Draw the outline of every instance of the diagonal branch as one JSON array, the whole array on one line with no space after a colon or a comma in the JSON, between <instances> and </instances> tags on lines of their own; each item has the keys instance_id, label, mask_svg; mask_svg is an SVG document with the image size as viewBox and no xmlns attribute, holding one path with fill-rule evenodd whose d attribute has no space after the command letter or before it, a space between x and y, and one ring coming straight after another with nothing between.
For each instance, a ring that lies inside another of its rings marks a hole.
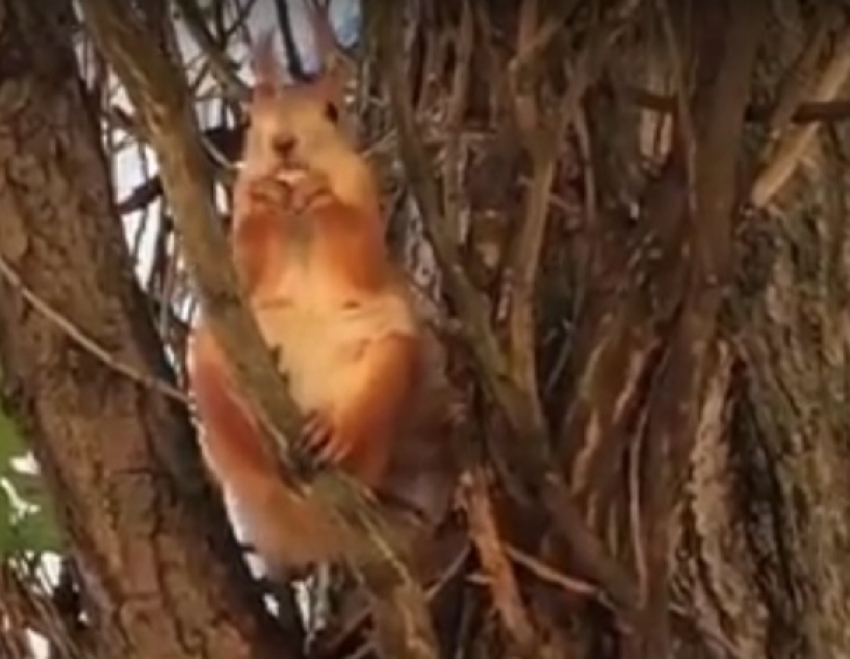
<instances>
[{"instance_id":1,"label":"diagonal branch","mask_svg":"<svg viewBox=\"0 0 850 659\"><path fill-rule=\"evenodd\" d=\"M803 157L817 135L819 124L810 123L803 126L790 126L780 138L771 160L766 164L758 175L751 189L749 200L754 207L763 208L776 194L795 172ZM822 102L833 100L844 86L850 74L850 26L845 26L836 45L834 55L822 72L814 86L813 95L815 101Z\"/></svg>"},{"instance_id":2,"label":"diagonal branch","mask_svg":"<svg viewBox=\"0 0 850 659\"><path fill-rule=\"evenodd\" d=\"M834 34L836 20L840 25L842 10L837 6L824 3L819 9L819 16L815 26L791 69L783 74L778 86L776 101L767 121L768 136L770 140L780 137L782 132L789 126L797 109L812 91L813 79L817 77L821 56L830 37Z\"/></svg>"},{"instance_id":3,"label":"diagonal branch","mask_svg":"<svg viewBox=\"0 0 850 659\"><path fill-rule=\"evenodd\" d=\"M420 659L434 659L438 654L424 596L400 559L382 517L369 496L357 483L334 470L321 471L310 479L302 459L290 450L286 437L297 437L301 418L273 364L270 352L265 346L256 322L240 294L225 237L216 218L210 175L198 138L198 131L184 80L162 49L150 47L157 41L151 30L129 18L121 0L83 0L84 19L96 42L121 79L148 132L159 161L164 187L174 213L175 225L182 238L187 263L196 280L199 296L213 334L228 356L240 388L281 459L281 478L297 476L295 484L330 510L355 544L351 549L353 565L372 595L373 613L386 656Z\"/></svg>"},{"instance_id":4,"label":"diagonal branch","mask_svg":"<svg viewBox=\"0 0 850 659\"><path fill-rule=\"evenodd\" d=\"M465 507L469 521L471 539L476 547L483 570L487 577L495 608L520 656L526 657L539 656L541 642L526 605L522 598L517 578L507 553L505 543L500 533L498 521L490 493L490 485L486 471L481 466L471 469L464 479Z\"/></svg>"},{"instance_id":5,"label":"diagonal branch","mask_svg":"<svg viewBox=\"0 0 850 659\"><path fill-rule=\"evenodd\" d=\"M121 360L101 344L89 336L71 320L40 297L27 285L4 257L0 255L0 276L20 292L21 296L42 316L61 330L73 341L105 365L125 377L147 388L155 390L167 397L184 405L188 405L189 401L187 396L172 384L166 381L142 372Z\"/></svg>"},{"instance_id":6,"label":"diagonal branch","mask_svg":"<svg viewBox=\"0 0 850 659\"><path fill-rule=\"evenodd\" d=\"M544 112L538 105L538 72L527 54L542 40L541 34L551 25L559 22L556 16L538 26L536 0L528 0L521 6L517 42L517 55L508 67L510 87L513 91L516 120L532 163L531 182L526 191L524 216L508 271L510 282L510 314L508 320L511 366L515 379L535 403L533 411L539 425L543 424L539 402L534 313L536 286L547 222L550 196L563 143L568 129L577 117L586 91L594 82L601 64L639 4L630 0L624 3L590 35L587 46L578 54L575 65L571 67L569 87L555 112Z\"/></svg>"},{"instance_id":7,"label":"diagonal branch","mask_svg":"<svg viewBox=\"0 0 850 659\"><path fill-rule=\"evenodd\" d=\"M231 97L240 101L246 100L248 93L248 87L235 72L234 64L230 61L207 27L206 22L196 0L175 0L187 26L198 46L205 56L214 76Z\"/></svg>"}]
</instances>

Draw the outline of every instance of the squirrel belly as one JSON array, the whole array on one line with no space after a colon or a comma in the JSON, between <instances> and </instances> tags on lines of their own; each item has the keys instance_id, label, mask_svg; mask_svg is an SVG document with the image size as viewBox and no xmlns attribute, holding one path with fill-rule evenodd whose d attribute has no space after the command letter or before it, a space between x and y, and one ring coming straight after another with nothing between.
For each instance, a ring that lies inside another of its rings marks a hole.
<instances>
[{"instance_id":1,"label":"squirrel belly","mask_svg":"<svg viewBox=\"0 0 850 659\"><path fill-rule=\"evenodd\" d=\"M255 307L262 334L277 356L279 369L286 375L292 397L301 410L331 409L339 401L350 398L367 385L369 377L369 361L363 358L369 347L389 338L407 341L413 351L418 340L415 318L403 300L391 294L349 300L335 309L324 309L313 300L306 304L300 304L298 299L288 298L265 300Z\"/></svg>"}]
</instances>

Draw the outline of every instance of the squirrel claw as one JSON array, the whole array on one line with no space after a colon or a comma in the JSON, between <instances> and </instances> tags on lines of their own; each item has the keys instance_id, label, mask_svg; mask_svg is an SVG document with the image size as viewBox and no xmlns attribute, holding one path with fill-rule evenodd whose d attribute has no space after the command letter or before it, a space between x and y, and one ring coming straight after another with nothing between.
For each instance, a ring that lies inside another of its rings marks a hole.
<instances>
[{"instance_id":1,"label":"squirrel claw","mask_svg":"<svg viewBox=\"0 0 850 659\"><path fill-rule=\"evenodd\" d=\"M334 435L331 422L326 416L314 411L307 414L301 432L301 444L306 455L320 466L326 466L330 461L330 445Z\"/></svg>"},{"instance_id":2,"label":"squirrel claw","mask_svg":"<svg viewBox=\"0 0 850 659\"><path fill-rule=\"evenodd\" d=\"M320 206L330 198L331 193L328 181L324 175L312 172L292 184L291 192L290 207L294 213L298 214L307 212Z\"/></svg>"}]
</instances>

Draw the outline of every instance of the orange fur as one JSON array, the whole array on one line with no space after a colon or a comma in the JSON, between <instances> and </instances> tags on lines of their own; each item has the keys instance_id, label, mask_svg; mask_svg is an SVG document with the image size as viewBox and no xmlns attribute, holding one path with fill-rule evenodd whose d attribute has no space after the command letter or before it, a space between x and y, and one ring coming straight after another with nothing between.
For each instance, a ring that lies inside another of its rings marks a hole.
<instances>
[{"instance_id":1,"label":"orange fur","mask_svg":"<svg viewBox=\"0 0 850 659\"><path fill-rule=\"evenodd\" d=\"M295 401L305 413L311 413L329 436L317 451L371 488L389 493L437 519L448 504L444 442L416 419L427 393L428 362L421 330L400 278L390 262L385 246L376 181L368 164L329 117L326 106L333 101L332 87L321 82L283 88L274 79L277 68L269 52L260 50L256 72L258 76L241 171L235 186L232 242L237 270L266 342L275 350ZM234 504L248 535L272 572L339 558L344 543L329 522L313 504L298 497L281 481L258 436L257 427L230 380L227 360L201 321L190 343L190 380L202 429L202 445L208 466ZM430 415L427 422L439 429L440 414Z\"/></svg>"}]
</instances>

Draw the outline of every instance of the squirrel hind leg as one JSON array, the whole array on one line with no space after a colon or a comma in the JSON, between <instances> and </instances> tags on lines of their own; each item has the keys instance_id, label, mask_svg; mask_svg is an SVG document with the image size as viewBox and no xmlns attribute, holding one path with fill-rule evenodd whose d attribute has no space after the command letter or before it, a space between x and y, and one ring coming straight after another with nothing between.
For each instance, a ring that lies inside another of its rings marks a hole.
<instances>
[{"instance_id":1,"label":"squirrel hind leg","mask_svg":"<svg viewBox=\"0 0 850 659\"><path fill-rule=\"evenodd\" d=\"M291 491L274 476L267 479L258 479L239 491L233 492L234 513L239 525L243 528L246 539L254 546L270 578L286 578L302 574L314 564L339 560L342 546L332 520L314 503Z\"/></svg>"}]
</instances>

